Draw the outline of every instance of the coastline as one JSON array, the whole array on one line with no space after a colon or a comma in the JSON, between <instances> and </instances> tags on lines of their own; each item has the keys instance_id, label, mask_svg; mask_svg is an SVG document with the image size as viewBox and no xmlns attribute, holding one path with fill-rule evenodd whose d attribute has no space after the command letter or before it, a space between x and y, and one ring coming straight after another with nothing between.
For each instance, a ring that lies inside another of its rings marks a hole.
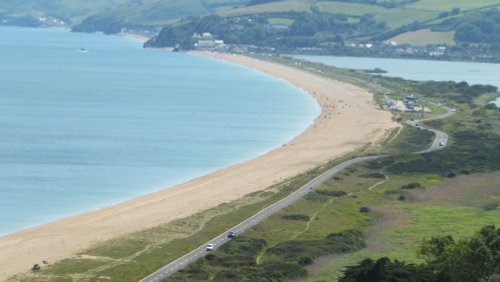
<instances>
[{"instance_id":1,"label":"coastline","mask_svg":"<svg viewBox=\"0 0 500 282\"><path fill-rule=\"evenodd\" d=\"M215 206L221 203L235 200L249 193L264 189L281 180L291 177L356 149L368 143L373 143L383 137L387 130L396 126L391 120L391 113L379 110L370 93L355 86L321 77L302 71L288 67L241 56L207 53L195 53L202 55L255 69L286 81L308 92L320 105L321 113L311 126L298 136L285 145L258 157L223 169L180 185L102 209L59 220L48 224L0 237L0 266L0 280L17 273L27 271L32 264L44 260L52 262L71 256L97 242L107 240L121 235L149 228L178 219Z\"/></svg>"}]
</instances>

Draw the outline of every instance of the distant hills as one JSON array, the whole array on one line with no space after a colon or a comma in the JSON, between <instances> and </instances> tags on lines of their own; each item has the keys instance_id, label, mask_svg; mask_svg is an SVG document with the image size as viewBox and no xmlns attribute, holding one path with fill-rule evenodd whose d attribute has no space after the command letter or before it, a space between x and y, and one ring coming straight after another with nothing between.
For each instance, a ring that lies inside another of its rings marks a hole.
<instances>
[{"instance_id":1,"label":"distant hills","mask_svg":"<svg viewBox=\"0 0 500 282\"><path fill-rule=\"evenodd\" d=\"M75 26L83 23L82 30L106 32L110 25L114 25L127 28L141 26L151 28L159 28L164 24L192 16L206 15L221 10L243 6L249 1L245 0L159 0L44 0L2 0L0 4L0 20L5 24L32 26L46 26L52 23L38 20L42 18L52 18L64 21L69 26Z\"/></svg>"},{"instance_id":2,"label":"distant hills","mask_svg":"<svg viewBox=\"0 0 500 282\"><path fill-rule=\"evenodd\" d=\"M156 38L147 46L161 47L168 45L180 45L186 48L192 46L191 35L209 32L216 38L229 43L271 47L278 50L292 51L301 48L328 50L335 49L337 53L374 53L369 49L381 42L389 42L394 45L445 45L456 52L475 57L479 54L470 54L471 44L481 49L483 53L499 53L500 15L494 10L500 7L500 0L318 0L314 1L284 0L116 0L100 1L96 0L2 0L0 7L0 24L36 26L49 26L60 25L71 26L74 31L107 33L132 32L148 35L155 34L166 28L161 34L170 38ZM441 51L417 49L398 50L403 53L416 53L425 52L439 55ZM385 52L396 52L389 47L384 51L378 50L376 55L385 56Z\"/></svg>"}]
</instances>

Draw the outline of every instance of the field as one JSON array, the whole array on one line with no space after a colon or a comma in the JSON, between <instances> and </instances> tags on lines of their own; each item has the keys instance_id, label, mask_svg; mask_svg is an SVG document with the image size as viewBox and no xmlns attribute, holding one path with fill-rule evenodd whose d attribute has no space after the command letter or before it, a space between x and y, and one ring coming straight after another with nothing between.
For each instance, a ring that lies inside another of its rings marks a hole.
<instances>
[{"instance_id":1,"label":"field","mask_svg":"<svg viewBox=\"0 0 500 282\"><path fill-rule=\"evenodd\" d=\"M376 19L381 21L385 21L390 28L396 28L402 25L410 24L417 20L421 22L438 17L438 13L434 11L417 9L412 9L404 7L400 8L389 9L379 6L364 4L322 1L317 4L321 11L331 13L341 13L353 16L360 16L366 14L374 14Z\"/></svg>"},{"instance_id":2,"label":"field","mask_svg":"<svg viewBox=\"0 0 500 282\"><path fill-rule=\"evenodd\" d=\"M434 32L428 29L423 29L423 30L407 32L399 35L388 40L395 42L399 44L419 44L423 45L432 44L445 44L449 46L455 45L454 35L454 31L446 32Z\"/></svg>"},{"instance_id":3,"label":"field","mask_svg":"<svg viewBox=\"0 0 500 282\"><path fill-rule=\"evenodd\" d=\"M252 14L266 13L279 12L296 11L301 12L310 12L310 5L301 1L294 0L292 1L274 2L270 3L233 9L220 11L218 13L219 15L228 17L230 16L234 16Z\"/></svg>"},{"instance_id":4,"label":"field","mask_svg":"<svg viewBox=\"0 0 500 282\"><path fill-rule=\"evenodd\" d=\"M338 279L340 271L347 265L352 265L367 257L376 258L383 256L400 259L411 262L418 262L422 260L416 256L414 250L423 238L429 238L436 235L449 234L457 238L471 235L481 227L488 224L500 224L500 210L485 211L484 207L489 203L500 202L500 172L471 176L463 176L423 190L411 191L408 197L408 201L394 205L385 205L374 209L382 215L379 220L367 232L368 247L362 250L348 255L320 259L317 264L312 265L308 269L312 274L312 279L329 281Z\"/></svg>"},{"instance_id":5,"label":"field","mask_svg":"<svg viewBox=\"0 0 500 282\"><path fill-rule=\"evenodd\" d=\"M348 15L356 16L360 16L364 14L372 13L373 14L377 14L386 11L387 9L383 7L365 4L355 3L336 2L328 1L320 1L315 5L323 12L331 13L335 14L340 13Z\"/></svg>"},{"instance_id":6,"label":"field","mask_svg":"<svg viewBox=\"0 0 500 282\"><path fill-rule=\"evenodd\" d=\"M461 10L465 10L481 8L487 6L499 6L500 4L497 0L479 0L475 1L465 0L438 0L440 1L432 0L420 0L408 6L410 8L429 10L438 11L450 11L454 8L460 8Z\"/></svg>"}]
</instances>

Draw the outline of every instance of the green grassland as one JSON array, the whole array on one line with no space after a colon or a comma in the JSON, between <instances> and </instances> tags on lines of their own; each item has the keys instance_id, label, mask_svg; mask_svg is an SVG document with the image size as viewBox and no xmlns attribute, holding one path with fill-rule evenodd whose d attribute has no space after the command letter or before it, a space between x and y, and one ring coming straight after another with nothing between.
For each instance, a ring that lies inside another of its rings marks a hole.
<instances>
[{"instance_id":1,"label":"green grassland","mask_svg":"<svg viewBox=\"0 0 500 282\"><path fill-rule=\"evenodd\" d=\"M271 24L278 24L289 25L293 24L294 20L287 18L269 18L268 21Z\"/></svg>"},{"instance_id":2,"label":"green grassland","mask_svg":"<svg viewBox=\"0 0 500 282\"><path fill-rule=\"evenodd\" d=\"M310 12L310 4L297 0L291 0L287 1L274 2L252 6L245 7L234 9L226 10L218 12L219 15L227 17L232 16L246 15L266 13L283 12L295 11L302 12Z\"/></svg>"},{"instance_id":3,"label":"green grassland","mask_svg":"<svg viewBox=\"0 0 500 282\"><path fill-rule=\"evenodd\" d=\"M496 0L475 0L473 1L465 0L420 0L416 2L407 6L410 8L421 9L439 11L449 11L455 8L459 8L462 10L467 10L480 8L488 6L496 6L500 5L500 3Z\"/></svg>"},{"instance_id":4,"label":"green grassland","mask_svg":"<svg viewBox=\"0 0 500 282\"><path fill-rule=\"evenodd\" d=\"M91 1L75 0L60 0L46 1L28 0L24 1L12 0L3 0L0 6L0 12L11 14L18 16L28 15L43 16L53 16L74 23L92 14L103 10L112 8L130 2L127 0Z\"/></svg>"},{"instance_id":5,"label":"green grassland","mask_svg":"<svg viewBox=\"0 0 500 282\"><path fill-rule=\"evenodd\" d=\"M353 16L359 16L370 13L374 14L378 14L383 12L387 10L386 8L379 6L357 3L338 2L332 1L318 1L316 5L322 13L323 12L335 14L340 13Z\"/></svg>"}]
</instances>

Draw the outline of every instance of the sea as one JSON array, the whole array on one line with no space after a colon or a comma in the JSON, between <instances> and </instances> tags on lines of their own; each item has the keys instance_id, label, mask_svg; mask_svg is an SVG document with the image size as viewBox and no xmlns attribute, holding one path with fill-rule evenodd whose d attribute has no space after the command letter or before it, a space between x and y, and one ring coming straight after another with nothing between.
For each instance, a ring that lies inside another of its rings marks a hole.
<instances>
[{"instance_id":1,"label":"sea","mask_svg":"<svg viewBox=\"0 0 500 282\"><path fill-rule=\"evenodd\" d=\"M454 81L458 82L465 81L471 84L487 84L497 86L500 90L500 64L468 62L456 62L432 60L399 59L379 58L356 57L334 56L321 56L299 55L292 56L309 61L322 63L342 68L357 69L372 69L379 68L388 72L382 75L420 81L427 81L431 80L438 81ZM500 107L500 97L494 102Z\"/></svg>"},{"instance_id":2,"label":"sea","mask_svg":"<svg viewBox=\"0 0 500 282\"><path fill-rule=\"evenodd\" d=\"M283 145L306 129L320 112L318 105L308 94L284 81L241 66L200 56L142 48L142 42L116 36L74 33L61 29L41 29L10 27L0 27L0 236L69 216L96 209L173 186L239 162L250 159Z\"/></svg>"}]
</instances>

